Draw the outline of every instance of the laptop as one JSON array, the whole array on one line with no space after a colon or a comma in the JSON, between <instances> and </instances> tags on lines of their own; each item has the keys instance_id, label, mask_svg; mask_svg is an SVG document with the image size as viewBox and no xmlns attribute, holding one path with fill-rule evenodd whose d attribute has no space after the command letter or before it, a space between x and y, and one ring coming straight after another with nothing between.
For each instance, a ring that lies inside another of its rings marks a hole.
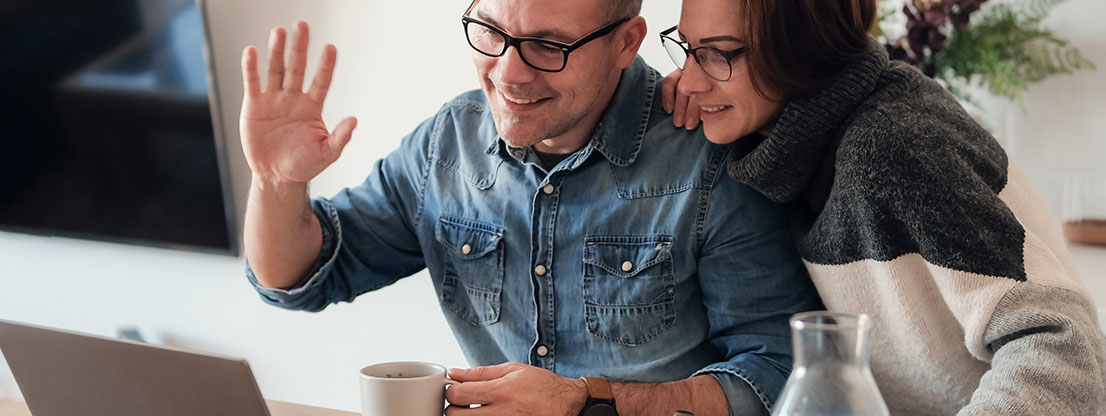
<instances>
[{"instance_id":1,"label":"laptop","mask_svg":"<svg viewBox=\"0 0 1106 416\"><path fill-rule=\"evenodd\" d=\"M170 416L270 416L269 412L246 360L226 358L129 341L100 337L0 320L0 350L7 361L31 413L36 416L143 416L147 415Z\"/></svg>"}]
</instances>

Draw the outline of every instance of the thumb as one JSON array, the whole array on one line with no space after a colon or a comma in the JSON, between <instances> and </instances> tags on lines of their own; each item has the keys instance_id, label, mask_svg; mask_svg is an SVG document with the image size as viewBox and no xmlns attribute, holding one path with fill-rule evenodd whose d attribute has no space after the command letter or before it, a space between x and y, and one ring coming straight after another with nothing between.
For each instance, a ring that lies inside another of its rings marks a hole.
<instances>
[{"instance_id":1,"label":"thumb","mask_svg":"<svg viewBox=\"0 0 1106 416\"><path fill-rule=\"evenodd\" d=\"M510 373L509 363L499 364L500 365L476 367L468 369L461 369L455 368L449 370L449 377L454 380L459 382L484 381L492 380L500 378Z\"/></svg>"},{"instance_id":2,"label":"thumb","mask_svg":"<svg viewBox=\"0 0 1106 416\"><path fill-rule=\"evenodd\" d=\"M344 148L351 138L353 130L355 129L358 120L354 117L348 117L339 123L331 133L328 142L330 144L331 148L339 152Z\"/></svg>"}]
</instances>

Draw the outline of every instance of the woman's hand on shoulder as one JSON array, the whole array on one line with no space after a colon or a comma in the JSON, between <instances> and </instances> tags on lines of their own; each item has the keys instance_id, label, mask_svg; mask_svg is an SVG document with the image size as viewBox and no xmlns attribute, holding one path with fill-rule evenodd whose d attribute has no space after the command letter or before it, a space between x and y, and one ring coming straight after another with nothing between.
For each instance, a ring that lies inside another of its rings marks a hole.
<instances>
[{"instance_id":1,"label":"woman's hand on shoulder","mask_svg":"<svg viewBox=\"0 0 1106 416\"><path fill-rule=\"evenodd\" d=\"M677 87L682 75L682 70L676 69L664 78L662 89L662 105L665 111L671 114L673 123L677 127L683 127L689 130L693 130L699 126L700 120L700 111L695 102L695 98L684 94L680 93Z\"/></svg>"}]
</instances>

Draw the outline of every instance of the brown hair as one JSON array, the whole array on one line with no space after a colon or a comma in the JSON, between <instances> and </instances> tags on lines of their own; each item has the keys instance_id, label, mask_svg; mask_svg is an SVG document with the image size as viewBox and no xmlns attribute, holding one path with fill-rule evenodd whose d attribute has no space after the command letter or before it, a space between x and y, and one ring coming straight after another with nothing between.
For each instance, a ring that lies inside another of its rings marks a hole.
<instances>
[{"instance_id":1,"label":"brown hair","mask_svg":"<svg viewBox=\"0 0 1106 416\"><path fill-rule=\"evenodd\" d=\"M877 0L734 0L742 2L746 23L745 42L750 78L760 96L772 99L789 99L796 96L809 95L828 85L846 64L862 54L869 43L868 30L876 20Z\"/></svg>"}]
</instances>

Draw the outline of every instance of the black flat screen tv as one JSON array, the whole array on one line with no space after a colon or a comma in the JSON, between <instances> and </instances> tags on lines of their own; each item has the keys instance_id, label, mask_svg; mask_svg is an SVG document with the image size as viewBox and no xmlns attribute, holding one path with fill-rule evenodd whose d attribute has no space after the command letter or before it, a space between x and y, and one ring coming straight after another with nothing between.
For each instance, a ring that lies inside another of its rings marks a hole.
<instances>
[{"instance_id":1,"label":"black flat screen tv","mask_svg":"<svg viewBox=\"0 0 1106 416\"><path fill-rule=\"evenodd\" d=\"M214 133L205 58L203 21L196 5L189 0L40 0L0 2L0 127L0 177L5 182L0 193L0 230L179 248L237 255L236 225L225 154Z\"/></svg>"}]
</instances>

